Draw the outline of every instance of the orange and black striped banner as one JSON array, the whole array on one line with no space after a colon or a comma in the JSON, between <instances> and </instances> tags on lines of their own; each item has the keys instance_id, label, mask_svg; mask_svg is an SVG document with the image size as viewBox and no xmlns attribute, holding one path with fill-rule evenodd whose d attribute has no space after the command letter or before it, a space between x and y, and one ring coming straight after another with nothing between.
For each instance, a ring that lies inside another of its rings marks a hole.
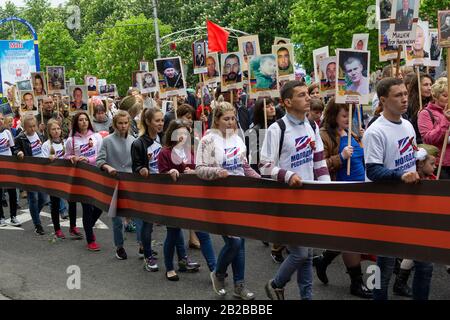
<instances>
[{"instance_id":1,"label":"orange and black striped banner","mask_svg":"<svg viewBox=\"0 0 450 320\"><path fill-rule=\"evenodd\" d=\"M61 197L94 204L106 211L118 182L117 215L136 217L166 225L205 231L218 234L235 235L283 244L289 243L312 247L384 255L450 264L450 181L424 181L417 185L407 185L399 183L311 184L305 184L301 189L294 189L274 181L236 177L210 182L200 180L194 175L184 175L174 184L168 175L152 175L147 179L131 174L119 174L118 178L114 179L88 165L72 166L68 161L57 161L50 163L46 159L18 161L8 157L0 157L0 185L21 187L26 190L39 190Z\"/></svg>"}]
</instances>

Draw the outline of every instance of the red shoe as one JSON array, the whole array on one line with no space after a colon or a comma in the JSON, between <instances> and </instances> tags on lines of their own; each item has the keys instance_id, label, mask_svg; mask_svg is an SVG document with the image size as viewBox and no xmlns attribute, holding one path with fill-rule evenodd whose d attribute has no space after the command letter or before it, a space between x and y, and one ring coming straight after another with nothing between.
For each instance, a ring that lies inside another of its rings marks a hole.
<instances>
[{"instance_id":1,"label":"red shoe","mask_svg":"<svg viewBox=\"0 0 450 320\"><path fill-rule=\"evenodd\" d=\"M70 235L71 235L73 239L83 239L83 235L80 233L77 227L71 227L70 230Z\"/></svg>"},{"instance_id":2,"label":"red shoe","mask_svg":"<svg viewBox=\"0 0 450 320\"><path fill-rule=\"evenodd\" d=\"M56 232L55 230L55 234L56 238L61 239L65 239L65 235L63 234L61 230L57 230Z\"/></svg>"},{"instance_id":3,"label":"red shoe","mask_svg":"<svg viewBox=\"0 0 450 320\"><path fill-rule=\"evenodd\" d=\"M100 251L100 247L96 242L92 242L87 245L87 249L91 251Z\"/></svg>"}]
</instances>

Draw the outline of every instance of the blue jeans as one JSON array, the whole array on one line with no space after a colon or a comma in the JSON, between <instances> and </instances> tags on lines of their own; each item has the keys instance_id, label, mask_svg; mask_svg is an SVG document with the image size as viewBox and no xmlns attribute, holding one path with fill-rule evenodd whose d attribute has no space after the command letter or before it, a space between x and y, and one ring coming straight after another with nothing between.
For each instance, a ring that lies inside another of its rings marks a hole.
<instances>
[{"instance_id":1,"label":"blue jeans","mask_svg":"<svg viewBox=\"0 0 450 320\"><path fill-rule=\"evenodd\" d=\"M63 214L65 213L67 209L65 200L61 198L60 201L60 207L59 212L61 215L65 215Z\"/></svg>"},{"instance_id":2,"label":"blue jeans","mask_svg":"<svg viewBox=\"0 0 450 320\"><path fill-rule=\"evenodd\" d=\"M122 247L123 247L124 242L123 229L123 224L122 217L115 216L117 217L112 217L113 229L113 234L114 244L117 248Z\"/></svg>"},{"instance_id":3,"label":"blue jeans","mask_svg":"<svg viewBox=\"0 0 450 320\"><path fill-rule=\"evenodd\" d=\"M143 221L140 219L133 219L134 222L136 227L136 237L137 241L141 246L142 242L141 239L141 234Z\"/></svg>"},{"instance_id":4,"label":"blue jeans","mask_svg":"<svg viewBox=\"0 0 450 320\"><path fill-rule=\"evenodd\" d=\"M151 241L151 236L153 229L153 223L142 221L140 228L141 229L140 236L143 248L144 253L144 257L148 259L152 256Z\"/></svg>"},{"instance_id":5,"label":"blue jeans","mask_svg":"<svg viewBox=\"0 0 450 320\"><path fill-rule=\"evenodd\" d=\"M225 244L220 253L217 260L216 271L215 269L216 276L220 279L224 279L227 269L230 264L232 265L233 275L233 279L235 284L240 284L244 282L245 264L245 240L242 238L226 236L222 236Z\"/></svg>"},{"instance_id":6,"label":"blue jeans","mask_svg":"<svg viewBox=\"0 0 450 320\"><path fill-rule=\"evenodd\" d=\"M297 246L286 246L290 253L281 265L273 280L276 287L279 288L284 288L286 284L290 281L292 275L297 271L297 281L299 288L300 297L304 300L312 300L313 269L312 265L313 249L309 248Z\"/></svg>"},{"instance_id":7,"label":"blue jeans","mask_svg":"<svg viewBox=\"0 0 450 320\"><path fill-rule=\"evenodd\" d=\"M201 246L201 250L204 257L207 263L208 267L210 271L214 271L216 267L216 260L211 238L209 234L209 233L198 231L195 232L199 240Z\"/></svg>"},{"instance_id":8,"label":"blue jeans","mask_svg":"<svg viewBox=\"0 0 450 320\"><path fill-rule=\"evenodd\" d=\"M177 250L178 260L186 257L187 255L184 242L184 238L181 229L176 227L167 227L167 231L166 238L164 244L164 260L165 266L167 271L173 271L174 269L173 260L175 251L175 247Z\"/></svg>"},{"instance_id":9,"label":"blue jeans","mask_svg":"<svg viewBox=\"0 0 450 320\"><path fill-rule=\"evenodd\" d=\"M49 198L47 194L39 192L27 192L27 196L30 214L32 218L33 222L35 226L40 225L41 225L40 214L41 211L44 206L49 200Z\"/></svg>"},{"instance_id":10,"label":"blue jeans","mask_svg":"<svg viewBox=\"0 0 450 320\"><path fill-rule=\"evenodd\" d=\"M414 260L415 269L412 288L413 292L413 300L428 300L433 269L433 264L428 262L422 262ZM388 300L388 292L389 284L395 265L395 258L389 257L377 256L377 265L380 269L381 275L381 289L373 289L373 296L374 300Z\"/></svg>"},{"instance_id":11,"label":"blue jeans","mask_svg":"<svg viewBox=\"0 0 450 320\"><path fill-rule=\"evenodd\" d=\"M183 258L187 256L183 234L181 228L167 227L167 234L166 239L164 245L164 254L165 264L167 271L174 270L173 264L174 250L176 247L178 258L179 259ZM209 270L212 271L215 269L216 265L215 253L213 248L211 239L209 234L204 232L196 232L196 234L199 239L202 253L207 263Z\"/></svg>"}]
</instances>

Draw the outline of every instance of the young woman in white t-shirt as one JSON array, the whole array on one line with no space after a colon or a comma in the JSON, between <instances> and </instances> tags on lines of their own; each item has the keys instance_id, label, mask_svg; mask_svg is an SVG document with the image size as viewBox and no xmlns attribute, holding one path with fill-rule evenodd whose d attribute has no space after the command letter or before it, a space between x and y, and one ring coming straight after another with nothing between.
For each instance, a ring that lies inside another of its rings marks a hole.
<instances>
[{"instance_id":1,"label":"young woman in white t-shirt","mask_svg":"<svg viewBox=\"0 0 450 320\"><path fill-rule=\"evenodd\" d=\"M12 156L12 152L11 148L14 147L14 140L11 131L5 127L5 119L4 115L0 112L0 155L5 156ZM13 189L6 189L9 196L10 220L10 225L17 226L21 226L16 217L17 209L17 197L16 190L12 188ZM0 226L6 225L6 220L4 214L3 206L0 204Z\"/></svg>"},{"instance_id":2,"label":"young woman in white t-shirt","mask_svg":"<svg viewBox=\"0 0 450 320\"><path fill-rule=\"evenodd\" d=\"M235 108L229 103L220 98L214 110L212 128L201 140L198 149L196 160L196 172L199 177L206 180L212 180L229 177L229 175L248 176L257 178L261 177L250 166L246 158L246 147L244 143L237 133L237 124ZM212 281L214 291L220 296L225 296L226 292L224 280L228 266L232 263L234 286L235 284L233 295L244 300L253 300L256 296L245 287L244 281L245 261L245 242L243 238L234 236L223 235L225 244L218 257L215 271L211 272L210 276Z\"/></svg>"},{"instance_id":3,"label":"young woman in white t-shirt","mask_svg":"<svg viewBox=\"0 0 450 320\"><path fill-rule=\"evenodd\" d=\"M62 131L60 125L56 119L50 119L47 124L47 133L48 139L42 146L42 157L49 158L52 162L56 159L64 159L65 153L65 148L64 141L61 136ZM65 236L61 230L59 218L60 207L61 199L54 196L50 196L51 206L51 216L54 227L56 237L60 239L65 239ZM83 237L76 226L76 212L69 211L70 225L69 231L72 237L79 239Z\"/></svg>"}]
</instances>

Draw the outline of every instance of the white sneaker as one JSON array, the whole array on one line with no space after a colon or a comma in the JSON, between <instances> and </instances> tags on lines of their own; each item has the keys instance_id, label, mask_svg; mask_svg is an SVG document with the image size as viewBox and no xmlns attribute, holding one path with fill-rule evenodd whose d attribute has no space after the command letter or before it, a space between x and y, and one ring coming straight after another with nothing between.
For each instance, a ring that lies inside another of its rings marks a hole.
<instances>
[{"instance_id":1,"label":"white sneaker","mask_svg":"<svg viewBox=\"0 0 450 320\"><path fill-rule=\"evenodd\" d=\"M17 217L11 217L9 225L10 224L12 226L16 227L20 227L21 225L22 224L18 221Z\"/></svg>"},{"instance_id":2,"label":"white sneaker","mask_svg":"<svg viewBox=\"0 0 450 320\"><path fill-rule=\"evenodd\" d=\"M6 220L7 219L1 218L0 221L0 226L6 226L7 225Z\"/></svg>"}]
</instances>

